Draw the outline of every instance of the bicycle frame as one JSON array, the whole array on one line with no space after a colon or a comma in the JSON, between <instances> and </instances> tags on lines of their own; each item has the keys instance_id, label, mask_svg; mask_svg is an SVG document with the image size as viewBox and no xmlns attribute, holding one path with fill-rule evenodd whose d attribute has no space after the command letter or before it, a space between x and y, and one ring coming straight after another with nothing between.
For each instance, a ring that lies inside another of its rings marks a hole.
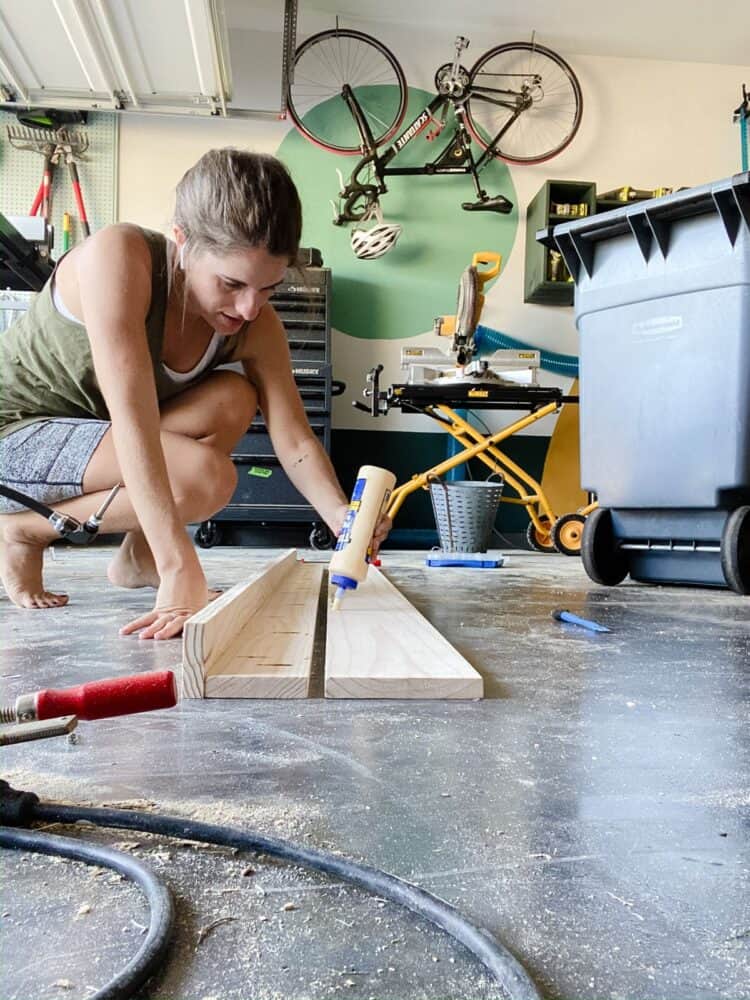
<instances>
[{"instance_id":1,"label":"bicycle frame","mask_svg":"<svg viewBox=\"0 0 750 1000\"><path fill-rule=\"evenodd\" d=\"M391 144L380 155L367 121L351 88L346 83L342 90L342 95L356 123L362 142L363 156L354 169L341 194L345 204L335 220L336 225L362 220L381 195L387 192L385 178L389 176L457 174L471 174L478 200L488 197L479 182L479 173L494 156L494 151L502 137L515 122L527 105L525 101L506 101L491 97L484 91L518 97L514 92L490 88L471 88L461 99L448 94L437 94ZM464 103L472 95L510 109L513 113L479 158L475 160L471 150L471 137L466 126ZM444 120L448 107L452 105L456 119L452 138L435 159L419 167L394 167L388 166L408 144L433 121L437 127L434 138L443 130L445 124L436 116L442 112ZM360 181L359 174L370 167L374 170L378 183L374 185ZM365 198L364 207L360 210L357 203Z\"/></svg>"}]
</instances>

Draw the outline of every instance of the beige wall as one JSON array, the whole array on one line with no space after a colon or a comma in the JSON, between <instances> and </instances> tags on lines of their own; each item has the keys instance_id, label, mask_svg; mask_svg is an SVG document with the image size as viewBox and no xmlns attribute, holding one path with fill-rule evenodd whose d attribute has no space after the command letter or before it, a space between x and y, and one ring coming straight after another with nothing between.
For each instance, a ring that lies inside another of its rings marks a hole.
<instances>
[{"instance_id":1,"label":"beige wall","mask_svg":"<svg viewBox=\"0 0 750 1000\"><path fill-rule=\"evenodd\" d=\"M525 207L546 178L593 180L601 190L628 184L641 188L690 186L725 177L740 170L739 128L731 120L731 110L739 104L741 83L750 81L750 67L569 55L579 76L584 96L584 119L579 133L571 147L553 161L533 167L510 167L521 213L517 239L502 277L490 290L482 321L542 348L576 355L577 342L572 309L526 305L522 302ZM290 126L288 122L256 120L228 121L123 115L121 119L119 218L168 231L175 184L185 169L210 147L230 144L274 152ZM372 419L353 411L349 400L358 393L368 367L381 361L396 380L401 341L360 341L338 333L334 342L335 376L345 380L352 391L336 402L335 426L372 428ZM433 44L404 44L404 33L385 26L377 33L401 57L410 85L429 87L434 67L447 58L447 53ZM395 413L379 426L384 429L434 430L428 419L412 418L406 423ZM550 434L551 418L535 426L535 433ZM434 343L425 331L415 331L415 342ZM456 284L466 262L456 260Z\"/></svg>"},{"instance_id":2,"label":"beige wall","mask_svg":"<svg viewBox=\"0 0 750 1000\"><path fill-rule=\"evenodd\" d=\"M271 153L275 151L289 127L286 123L259 119L238 120L136 115L121 115L119 161L119 220L131 222L168 233L174 204L174 188L185 170L210 148L230 145Z\"/></svg>"}]
</instances>

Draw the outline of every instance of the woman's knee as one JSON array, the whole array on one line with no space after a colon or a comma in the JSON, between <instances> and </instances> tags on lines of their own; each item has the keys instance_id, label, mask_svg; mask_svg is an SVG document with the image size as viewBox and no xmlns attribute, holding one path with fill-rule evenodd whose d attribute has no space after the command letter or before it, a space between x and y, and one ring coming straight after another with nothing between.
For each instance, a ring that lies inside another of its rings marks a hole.
<instances>
[{"instance_id":1,"label":"woman's knee","mask_svg":"<svg viewBox=\"0 0 750 1000\"><path fill-rule=\"evenodd\" d=\"M225 506L229 501L236 490L238 479L237 471L232 459L214 447L201 446L204 452L204 459L202 475L198 477L200 484L199 489L205 492L207 504L212 514Z\"/></svg>"},{"instance_id":2,"label":"woman's knee","mask_svg":"<svg viewBox=\"0 0 750 1000\"><path fill-rule=\"evenodd\" d=\"M183 465L177 475L177 482L173 482L173 492L178 505L186 508L191 517L208 517L227 505L236 489L237 483L237 473L236 468L230 457L217 449L208 445L196 443L189 456L187 464Z\"/></svg>"},{"instance_id":3,"label":"woman's knee","mask_svg":"<svg viewBox=\"0 0 750 1000\"><path fill-rule=\"evenodd\" d=\"M214 371L196 385L175 396L161 406L161 431L179 434L214 445L225 451L231 448L248 429L257 411L258 403L256 390L243 375L231 370Z\"/></svg>"},{"instance_id":4,"label":"woman's knee","mask_svg":"<svg viewBox=\"0 0 750 1000\"><path fill-rule=\"evenodd\" d=\"M217 424L230 422L237 425L243 433L250 424L257 411L258 405L257 391L244 375L231 370L214 371L205 381Z\"/></svg>"}]
</instances>

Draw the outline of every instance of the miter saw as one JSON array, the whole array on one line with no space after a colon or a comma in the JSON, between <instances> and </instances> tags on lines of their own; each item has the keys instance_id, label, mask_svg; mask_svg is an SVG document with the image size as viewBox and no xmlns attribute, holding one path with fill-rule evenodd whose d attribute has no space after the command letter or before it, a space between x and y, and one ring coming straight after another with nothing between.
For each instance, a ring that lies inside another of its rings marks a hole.
<instances>
[{"instance_id":1,"label":"miter saw","mask_svg":"<svg viewBox=\"0 0 750 1000\"><path fill-rule=\"evenodd\" d=\"M435 319L433 330L436 335L453 338L450 351L414 346L403 348L401 352L401 368L408 372L407 385L437 384L448 385L466 384L475 385L483 383L536 385L540 358L539 352L531 350L498 350L483 358L475 358L475 335L485 300L483 291L486 284L500 273L501 255L491 252L474 253L471 265L464 270L459 283L456 314L452 316L440 316Z\"/></svg>"},{"instance_id":2,"label":"miter saw","mask_svg":"<svg viewBox=\"0 0 750 1000\"><path fill-rule=\"evenodd\" d=\"M502 256L493 252L477 252L473 256L471 265L464 270L459 283L456 315L437 317L433 328L436 335L454 338L449 352L430 347L408 346L401 350L401 368L408 373L405 382L391 386L385 391L380 391L380 376L384 366L379 365L369 371L364 395L369 404L354 401L353 405L375 417L386 414L391 406L409 406L414 402L445 402L454 405L467 404L496 406L505 402L509 407L519 402L526 403L529 396L544 395L537 378L541 353L536 350L497 350L483 358L473 358L477 348L475 335L485 300L483 292L485 285L499 274Z\"/></svg>"},{"instance_id":3,"label":"miter saw","mask_svg":"<svg viewBox=\"0 0 750 1000\"><path fill-rule=\"evenodd\" d=\"M528 541L538 551L552 551L551 530L557 518L538 481L502 451L505 440L558 411L564 402L578 402L578 397L566 397L558 386L538 384L539 350L498 350L484 358L473 359L483 336L479 321L484 303L484 286L499 273L501 257L492 252L475 253L459 284L456 315L439 317L435 322L435 334L454 338L450 351L413 346L401 350L401 367L408 372L408 380L380 389L381 364L369 370L363 394L368 403L353 400L353 406L375 417L386 416L393 407L406 414L419 414L432 419L461 446L432 467L411 477L392 492L386 513L393 520L407 497L417 489L431 489L436 479L477 458L517 496L501 497L501 501L524 505L530 518ZM469 419L475 410L506 411L514 415L493 432L481 417L475 423Z\"/></svg>"}]
</instances>

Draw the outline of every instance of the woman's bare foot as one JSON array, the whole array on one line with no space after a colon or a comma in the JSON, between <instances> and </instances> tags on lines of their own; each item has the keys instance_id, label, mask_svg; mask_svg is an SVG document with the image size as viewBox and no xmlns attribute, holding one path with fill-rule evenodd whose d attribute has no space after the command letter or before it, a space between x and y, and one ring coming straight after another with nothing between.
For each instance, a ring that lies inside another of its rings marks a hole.
<instances>
[{"instance_id":1,"label":"woman's bare foot","mask_svg":"<svg viewBox=\"0 0 750 1000\"><path fill-rule=\"evenodd\" d=\"M4 524L0 528L0 577L9 598L16 606L27 609L37 609L63 606L68 603L68 595L52 593L46 590L43 583L43 555L46 544L38 541L31 541Z\"/></svg>"},{"instance_id":2,"label":"woman's bare foot","mask_svg":"<svg viewBox=\"0 0 750 1000\"><path fill-rule=\"evenodd\" d=\"M107 570L107 577L113 585L129 589L148 587L159 589L160 579L151 550L143 533L132 531L127 533ZM209 590L209 601L214 600L224 592L221 590Z\"/></svg>"},{"instance_id":3,"label":"woman's bare foot","mask_svg":"<svg viewBox=\"0 0 750 1000\"><path fill-rule=\"evenodd\" d=\"M146 587L159 588L160 580L151 550L143 533L139 531L130 531L125 536L118 550L107 569L107 577L113 585L129 589Z\"/></svg>"}]
</instances>

